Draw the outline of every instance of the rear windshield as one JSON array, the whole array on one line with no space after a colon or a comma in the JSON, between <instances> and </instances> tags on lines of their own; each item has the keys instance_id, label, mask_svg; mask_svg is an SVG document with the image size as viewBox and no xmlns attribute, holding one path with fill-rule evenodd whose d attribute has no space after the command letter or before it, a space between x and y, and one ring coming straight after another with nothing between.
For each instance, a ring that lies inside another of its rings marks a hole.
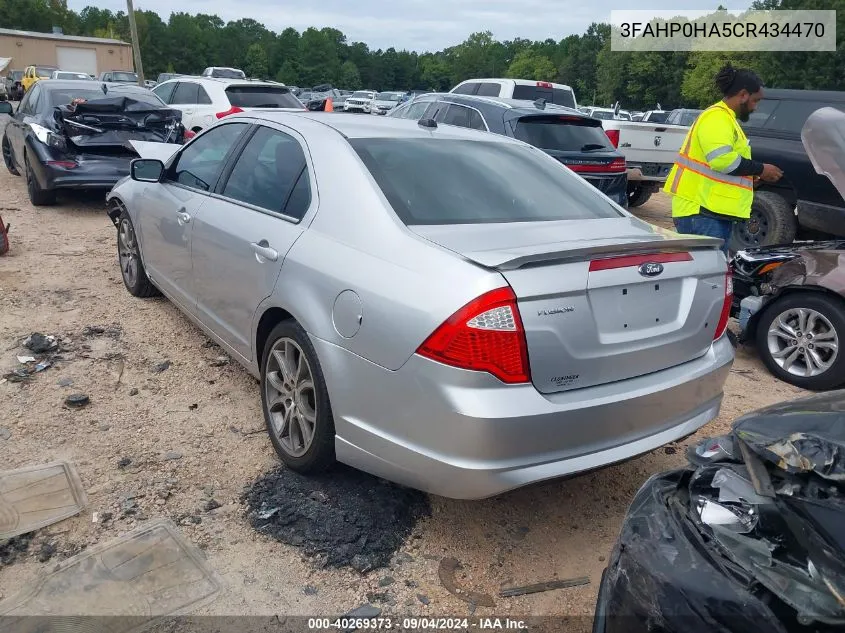
<instances>
[{"instance_id":1,"label":"rear windshield","mask_svg":"<svg viewBox=\"0 0 845 633\"><path fill-rule=\"evenodd\" d=\"M593 118L603 120L614 120L614 115L612 111L593 111L590 116Z\"/></svg>"},{"instance_id":2,"label":"rear windshield","mask_svg":"<svg viewBox=\"0 0 845 633\"><path fill-rule=\"evenodd\" d=\"M398 216L407 225L470 224L613 218L623 215L613 204L599 196L591 186L553 159L531 148L510 143L449 139L409 138L366 138L349 140Z\"/></svg>"},{"instance_id":3,"label":"rear windshield","mask_svg":"<svg viewBox=\"0 0 845 633\"><path fill-rule=\"evenodd\" d=\"M574 94L571 90L546 88L541 86L516 85L513 94L513 99L534 101L540 98L544 98L549 102L566 107L575 108L576 104Z\"/></svg>"},{"instance_id":4,"label":"rear windshield","mask_svg":"<svg viewBox=\"0 0 845 633\"><path fill-rule=\"evenodd\" d=\"M137 82L138 78L135 73L119 72L112 72L112 80L116 82Z\"/></svg>"},{"instance_id":5,"label":"rear windshield","mask_svg":"<svg viewBox=\"0 0 845 633\"><path fill-rule=\"evenodd\" d=\"M243 71L232 69L226 69L219 68L212 70L211 77L220 78L241 79L245 78L245 74Z\"/></svg>"},{"instance_id":6,"label":"rear windshield","mask_svg":"<svg viewBox=\"0 0 845 633\"><path fill-rule=\"evenodd\" d=\"M225 90L232 106L260 108L302 108L301 102L291 94L289 88L280 86L256 86L247 85L243 86L230 86Z\"/></svg>"},{"instance_id":7,"label":"rear windshield","mask_svg":"<svg viewBox=\"0 0 845 633\"><path fill-rule=\"evenodd\" d=\"M526 117L518 120L514 133L515 137L536 147L546 150L580 151L585 152L597 150L614 150L601 125L592 125L575 121L565 121L557 118L551 119L540 117Z\"/></svg>"},{"instance_id":8,"label":"rear windshield","mask_svg":"<svg viewBox=\"0 0 845 633\"><path fill-rule=\"evenodd\" d=\"M669 114L668 112L661 112L659 113L655 112L651 112L648 117L648 122L652 122L661 123L665 122Z\"/></svg>"},{"instance_id":9,"label":"rear windshield","mask_svg":"<svg viewBox=\"0 0 845 633\"><path fill-rule=\"evenodd\" d=\"M119 99L125 97L144 105L133 105L128 109L136 111L144 111L147 105L157 109L168 107L153 93L146 93L139 91L127 92L116 90L110 90L104 94L101 89L81 88L61 88L48 91L51 106L56 107L69 104L76 99L91 101L107 99Z\"/></svg>"}]
</instances>

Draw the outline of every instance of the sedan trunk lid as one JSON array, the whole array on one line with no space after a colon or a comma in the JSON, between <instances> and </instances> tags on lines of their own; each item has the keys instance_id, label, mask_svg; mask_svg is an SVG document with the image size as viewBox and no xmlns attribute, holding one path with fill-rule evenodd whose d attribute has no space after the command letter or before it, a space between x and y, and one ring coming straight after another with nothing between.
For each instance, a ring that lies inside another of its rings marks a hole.
<instances>
[{"instance_id":1,"label":"sedan trunk lid","mask_svg":"<svg viewBox=\"0 0 845 633\"><path fill-rule=\"evenodd\" d=\"M702 356L710 348L724 304L727 265L715 239L695 236L680 236L628 217L624 218L478 225L410 226L410 230L476 264L501 272L516 294L526 336L532 381L541 393L553 393L614 382L676 366Z\"/></svg>"}]
</instances>

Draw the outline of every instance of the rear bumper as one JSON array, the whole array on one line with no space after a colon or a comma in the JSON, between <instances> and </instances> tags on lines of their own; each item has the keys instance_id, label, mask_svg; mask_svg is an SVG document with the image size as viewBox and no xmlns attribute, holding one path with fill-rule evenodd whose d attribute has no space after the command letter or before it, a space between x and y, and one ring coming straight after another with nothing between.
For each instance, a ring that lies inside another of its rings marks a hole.
<instances>
[{"instance_id":1,"label":"rear bumper","mask_svg":"<svg viewBox=\"0 0 845 633\"><path fill-rule=\"evenodd\" d=\"M566 476L624 461L691 434L718 415L735 349L725 335L702 357L680 366L612 384L545 396L530 385L505 385L487 374L458 370L414 355L399 371L388 371L323 340L312 339L325 372L335 419L337 456L340 461L376 475L441 496L464 499L482 499L533 483Z\"/></svg>"},{"instance_id":2,"label":"rear bumper","mask_svg":"<svg viewBox=\"0 0 845 633\"><path fill-rule=\"evenodd\" d=\"M69 155L53 156L48 148L40 144L28 143L30 147L30 155L35 154L39 159L30 163L36 178L41 188L48 190L64 188L71 189L102 188L109 189L123 178L129 175L129 169L132 156L104 156L81 153L71 156L77 163L76 167L68 168L48 164L48 161L63 160L70 160Z\"/></svg>"}]
</instances>

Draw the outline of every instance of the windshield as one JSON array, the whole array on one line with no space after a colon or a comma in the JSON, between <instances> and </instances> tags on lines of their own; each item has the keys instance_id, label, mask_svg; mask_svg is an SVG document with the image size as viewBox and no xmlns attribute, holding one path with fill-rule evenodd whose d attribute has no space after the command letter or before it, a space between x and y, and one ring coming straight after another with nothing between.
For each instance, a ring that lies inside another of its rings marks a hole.
<instances>
[{"instance_id":1,"label":"windshield","mask_svg":"<svg viewBox=\"0 0 845 633\"><path fill-rule=\"evenodd\" d=\"M400 102L402 95L394 93L378 93L375 98L378 101L385 101Z\"/></svg>"},{"instance_id":2,"label":"windshield","mask_svg":"<svg viewBox=\"0 0 845 633\"><path fill-rule=\"evenodd\" d=\"M112 72L112 81L117 82L137 82L138 79L137 74L133 73L125 72Z\"/></svg>"},{"instance_id":3,"label":"windshield","mask_svg":"<svg viewBox=\"0 0 845 633\"><path fill-rule=\"evenodd\" d=\"M359 91L355 91L351 96L351 98L358 98L371 99L373 95L369 92Z\"/></svg>"},{"instance_id":4,"label":"windshield","mask_svg":"<svg viewBox=\"0 0 845 633\"><path fill-rule=\"evenodd\" d=\"M91 78L87 75L80 73L64 72L60 72L55 74L57 79L80 80L90 80Z\"/></svg>"},{"instance_id":5,"label":"windshield","mask_svg":"<svg viewBox=\"0 0 845 633\"><path fill-rule=\"evenodd\" d=\"M211 76L217 78L244 79L245 75L243 71L232 69L225 69L217 68L212 71Z\"/></svg>"},{"instance_id":6,"label":"windshield","mask_svg":"<svg viewBox=\"0 0 845 633\"><path fill-rule=\"evenodd\" d=\"M49 67L36 67L36 73L38 77L45 78L49 78L56 69Z\"/></svg>"},{"instance_id":7,"label":"windshield","mask_svg":"<svg viewBox=\"0 0 845 633\"><path fill-rule=\"evenodd\" d=\"M243 108L247 107L264 108L302 108L301 102L291 94L287 87L263 86L258 86L229 86L226 90L231 105Z\"/></svg>"},{"instance_id":8,"label":"windshield","mask_svg":"<svg viewBox=\"0 0 845 633\"><path fill-rule=\"evenodd\" d=\"M589 120L583 123L576 121L562 121L556 117L552 119L541 117L526 117L519 120L514 133L516 138L544 150L555 150L585 152L596 150L612 150L613 147L603 129L596 125L589 125Z\"/></svg>"},{"instance_id":9,"label":"windshield","mask_svg":"<svg viewBox=\"0 0 845 633\"><path fill-rule=\"evenodd\" d=\"M530 148L511 143L449 139L414 138L359 138L350 141L398 216L407 225L502 223L623 217L622 213L609 201L598 195L595 189L556 161Z\"/></svg>"},{"instance_id":10,"label":"windshield","mask_svg":"<svg viewBox=\"0 0 845 633\"><path fill-rule=\"evenodd\" d=\"M129 92L114 90L110 90L105 95L100 88L65 88L61 89L53 89L48 92L52 108L64 105L69 105L72 101L77 99L87 101L91 101L103 99L117 99L125 97L145 105L157 108L168 107L153 93L146 93L141 91L135 92ZM145 108L136 108L132 110L141 110Z\"/></svg>"}]
</instances>

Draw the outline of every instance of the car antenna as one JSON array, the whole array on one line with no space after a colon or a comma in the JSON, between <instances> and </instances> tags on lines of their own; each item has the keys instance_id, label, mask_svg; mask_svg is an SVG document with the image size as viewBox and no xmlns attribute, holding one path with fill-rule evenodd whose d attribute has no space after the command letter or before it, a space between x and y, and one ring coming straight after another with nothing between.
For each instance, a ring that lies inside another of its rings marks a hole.
<instances>
[{"instance_id":1,"label":"car antenna","mask_svg":"<svg viewBox=\"0 0 845 633\"><path fill-rule=\"evenodd\" d=\"M425 127L434 129L438 128L437 123L434 119L430 118L425 118L418 121L418 126Z\"/></svg>"},{"instance_id":2,"label":"car antenna","mask_svg":"<svg viewBox=\"0 0 845 633\"><path fill-rule=\"evenodd\" d=\"M539 109L544 110L546 106L546 99L542 98L538 98L538 99L534 101L534 106Z\"/></svg>"}]
</instances>

